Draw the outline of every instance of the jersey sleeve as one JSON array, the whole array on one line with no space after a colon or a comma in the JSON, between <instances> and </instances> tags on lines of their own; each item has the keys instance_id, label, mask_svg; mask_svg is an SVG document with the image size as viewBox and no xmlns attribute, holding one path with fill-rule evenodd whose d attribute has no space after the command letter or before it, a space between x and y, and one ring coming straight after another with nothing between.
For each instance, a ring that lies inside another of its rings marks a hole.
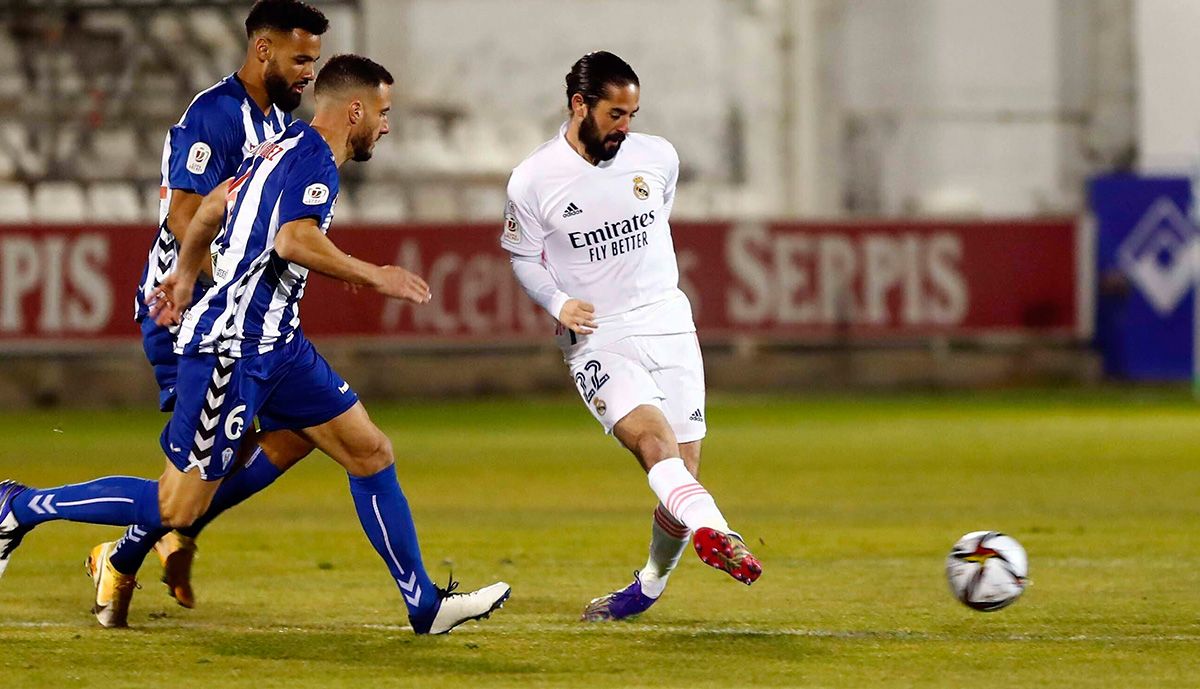
<instances>
[{"instance_id":1,"label":"jersey sleeve","mask_svg":"<svg viewBox=\"0 0 1200 689\"><path fill-rule=\"evenodd\" d=\"M305 154L296 160L289 171L279 201L279 226L303 218L313 218L323 231L327 233L332 217L333 206L339 189L337 167L327 152Z\"/></svg>"},{"instance_id":2,"label":"jersey sleeve","mask_svg":"<svg viewBox=\"0 0 1200 689\"><path fill-rule=\"evenodd\" d=\"M543 265L538 257L524 256L513 254L510 259L511 266L520 285L532 300L548 312L553 318L558 319L566 302L570 300L570 296L560 290L548 269Z\"/></svg>"},{"instance_id":3,"label":"jersey sleeve","mask_svg":"<svg viewBox=\"0 0 1200 689\"><path fill-rule=\"evenodd\" d=\"M663 195L663 207L666 215L669 217L673 208L678 180L680 163L677 151L668 143L670 153L669 164Z\"/></svg>"},{"instance_id":4,"label":"jersey sleeve","mask_svg":"<svg viewBox=\"0 0 1200 689\"><path fill-rule=\"evenodd\" d=\"M168 165L168 186L173 189L186 190L203 196L209 193L224 180L232 176L243 159L242 142L239 136L241 125L221 110L196 103L186 114L182 122L171 129Z\"/></svg>"},{"instance_id":5,"label":"jersey sleeve","mask_svg":"<svg viewBox=\"0 0 1200 689\"><path fill-rule=\"evenodd\" d=\"M537 203L527 186L521 183L515 173L508 183L507 200L504 217L504 227L500 241L501 247L512 254L522 256L541 256L545 235L544 227L536 211Z\"/></svg>"}]
</instances>

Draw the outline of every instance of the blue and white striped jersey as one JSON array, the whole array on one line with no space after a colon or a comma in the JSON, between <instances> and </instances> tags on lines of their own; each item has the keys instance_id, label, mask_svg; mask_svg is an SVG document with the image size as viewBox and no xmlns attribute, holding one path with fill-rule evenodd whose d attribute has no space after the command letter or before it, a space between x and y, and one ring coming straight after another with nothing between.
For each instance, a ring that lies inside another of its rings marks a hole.
<instances>
[{"instance_id":1,"label":"blue and white striped jersey","mask_svg":"<svg viewBox=\"0 0 1200 689\"><path fill-rule=\"evenodd\" d=\"M304 291L308 270L281 258L274 250L276 234L287 222L313 217L323 232L328 232L339 187L337 165L330 147L310 125L297 119L278 136L257 146L238 168L230 185L224 226L215 243L214 286L186 313L175 341L177 354L216 353L236 358L266 353L289 342L299 327L299 303Z\"/></svg>"},{"instance_id":2,"label":"blue and white striped jersey","mask_svg":"<svg viewBox=\"0 0 1200 689\"><path fill-rule=\"evenodd\" d=\"M235 73L196 95L177 124L170 129L165 139L161 161L159 228L149 252L135 299L135 320L140 321L149 314L145 300L173 269L178 250L175 238L165 224L173 190L185 190L204 196L231 176L248 153L262 142L280 133L293 119L275 106L265 115L248 93Z\"/></svg>"}]
</instances>

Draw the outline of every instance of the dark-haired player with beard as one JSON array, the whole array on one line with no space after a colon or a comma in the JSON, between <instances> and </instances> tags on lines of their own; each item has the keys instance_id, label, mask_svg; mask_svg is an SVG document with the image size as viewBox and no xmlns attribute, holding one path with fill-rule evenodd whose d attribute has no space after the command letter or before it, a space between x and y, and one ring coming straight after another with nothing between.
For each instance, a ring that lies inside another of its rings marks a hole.
<instances>
[{"instance_id":1,"label":"dark-haired player with beard","mask_svg":"<svg viewBox=\"0 0 1200 689\"><path fill-rule=\"evenodd\" d=\"M160 409L168 412L174 409L177 368L173 332L149 319L145 302L172 269L186 230L203 197L231 175L251 149L279 133L293 120L291 114L300 104L304 90L313 79L328 21L318 9L298 0L260 0L251 7L244 24L248 41L244 62L237 71L196 95L177 124L168 131L162 154L159 230L151 247L135 301L135 318L140 324L145 351L160 387ZM152 548L163 564L163 583L180 605L189 608L196 604L190 577L196 548L195 539L211 519L267 485L311 451L311 445L291 432L283 431L251 437L243 467L214 500L213 509L186 530L152 532L143 526L131 526L120 540L96 545L86 562L95 586L94 614L104 627L125 627L139 568Z\"/></svg>"},{"instance_id":2,"label":"dark-haired player with beard","mask_svg":"<svg viewBox=\"0 0 1200 689\"><path fill-rule=\"evenodd\" d=\"M761 565L726 521L710 494L698 481L701 440L706 434L703 365L688 298L678 287L678 269L668 222L675 194L680 161L672 144L660 137L629 132L639 107L640 83L631 66L609 52L593 52L578 59L565 79L569 119L557 134L515 168L508 185L508 203L501 245L510 252L513 270L526 292L558 321L558 342L582 399L598 422L639 460L659 501L653 517L649 559L627 587L593 600L582 613L586 621L630 618L647 610L659 598L689 539L702 561L749 585L761 575Z\"/></svg>"},{"instance_id":3,"label":"dark-haired player with beard","mask_svg":"<svg viewBox=\"0 0 1200 689\"><path fill-rule=\"evenodd\" d=\"M180 355L175 412L160 441L168 462L158 482L128 477L109 477L40 491L9 482L0 485L0 566L30 529L55 518L94 523L189 527L203 514L232 471L253 418L267 431L290 430L322 450L347 470L350 491L362 528L391 573L405 603L414 632L440 635L467 621L487 616L506 601L511 589L502 581L469 593L456 593L454 581L445 589L435 586L424 568L410 509L397 479L391 442L368 416L356 394L316 351L301 330L299 306L310 270L421 305L431 298L426 282L402 268L370 264L343 253L328 237L339 189L339 168L346 160L368 161L377 140L387 133L393 79L386 69L362 56L342 55L332 58L315 79L316 111L311 125L298 119L253 149L231 177L204 198L186 232L175 268L151 296L151 316L161 325L178 325L175 352ZM213 285L193 304L193 286L212 248ZM58 508L53 515L40 509L50 499Z\"/></svg>"}]
</instances>

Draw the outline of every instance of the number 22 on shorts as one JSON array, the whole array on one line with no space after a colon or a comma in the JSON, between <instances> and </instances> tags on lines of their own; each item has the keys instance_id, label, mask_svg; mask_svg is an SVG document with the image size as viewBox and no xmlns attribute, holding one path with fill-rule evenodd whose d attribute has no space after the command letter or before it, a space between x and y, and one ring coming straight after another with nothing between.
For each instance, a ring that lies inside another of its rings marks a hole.
<instances>
[{"instance_id":1,"label":"number 22 on shorts","mask_svg":"<svg viewBox=\"0 0 1200 689\"><path fill-rule=\"evenodd\" d=\"M598 391L609 379L608 374L602 374L601 364L595 360L589 360L583 367L584 370L575 374L575 380L584 398L585 402L590 403ZM591 373L590 378L585 372Z\"/></svg>"}]
</instances>

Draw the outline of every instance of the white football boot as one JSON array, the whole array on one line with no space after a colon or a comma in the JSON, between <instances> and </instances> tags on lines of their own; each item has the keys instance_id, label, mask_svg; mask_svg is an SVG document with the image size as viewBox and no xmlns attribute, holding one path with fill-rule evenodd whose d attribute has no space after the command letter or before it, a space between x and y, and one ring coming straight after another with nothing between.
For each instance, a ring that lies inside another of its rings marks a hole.
<instances>
[{"instance_id":1,"label":"white football boot","mask_svg":"<svg viewBox=\"0 0 1200 689\"><path fill-rule=\"evenodd\" d=\"M511 594L511 588L506 582L499 582L468 593L454 593L458 582L451 581L446 589L437 586L439 605L428 628L424 630L418 621L412 619L414 631L419 634L445 634L465 622L489 617L491 613L502 607Z\"/></svg>"}]
</instances>

